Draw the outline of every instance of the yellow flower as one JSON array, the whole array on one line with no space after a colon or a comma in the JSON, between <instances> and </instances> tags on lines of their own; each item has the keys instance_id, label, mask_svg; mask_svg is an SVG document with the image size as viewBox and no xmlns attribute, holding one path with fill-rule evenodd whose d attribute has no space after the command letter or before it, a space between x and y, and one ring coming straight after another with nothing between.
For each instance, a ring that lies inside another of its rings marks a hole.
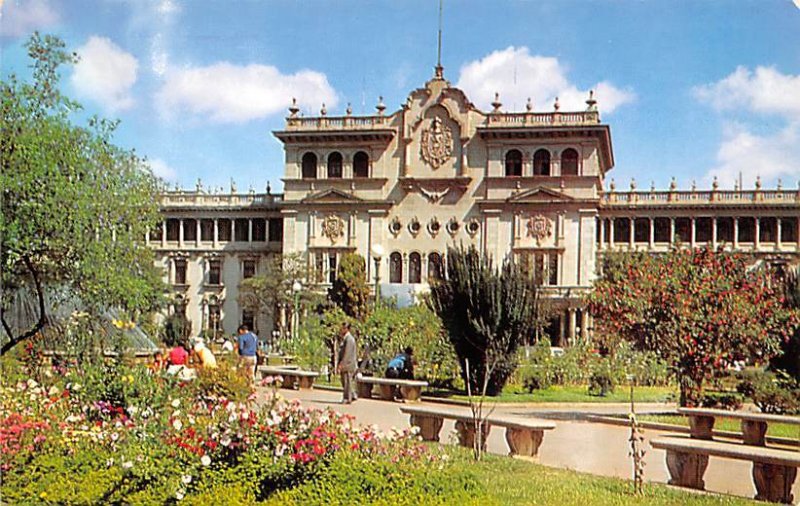
<instances>
[{"instance_id":1,"label":"yellow flower","mask_svg":"<svg viewBox=\"0 0 800 506\"><path fill-rule=\"evenodd\" d=\"M47 496L47 492L43 491L42 493L41 491L40 497L41 499L45 499Z\"/></svg>"}]
</instances>

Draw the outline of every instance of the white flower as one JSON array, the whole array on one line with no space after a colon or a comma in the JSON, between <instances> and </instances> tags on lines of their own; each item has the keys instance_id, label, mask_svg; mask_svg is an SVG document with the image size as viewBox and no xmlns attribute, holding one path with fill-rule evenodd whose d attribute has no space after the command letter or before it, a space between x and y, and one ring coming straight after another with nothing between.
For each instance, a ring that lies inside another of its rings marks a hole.
<instances>
[{"instance_id":1,"label":"white flower","mask_svg":"<svg viewBox=\"0 0 800 506\"><path fill-rule=\"evenodd\" d=\"M131 461L126 461L122 463L122 467L125 469L129 469L133 467L133 462Z\"/></svg>"},{"instance_id":2,"label":"white flower","mask_svg":"<svg viewBox=\"0 0 800 506\"><path fill-rule=\"evenodd\" d=\"M175 496L178 501L182 500L184 498L185 494L183 490L184 489L180 489L176 492Z\"/></svg>"},{"instance_id":3,"label":"white flower","mask_svg":"<svg viewBox=\"0 0 800 506\"><path fill-rule=\"evenodd\" d=\"M115 432L113 432L110 437L112 441L117 441L119 438L119 434Z\"/></svg>"},{"instance_id":4,"label":"white flower","mask_svg":"<svg viewBox=\"0 0 800 506\"><path fill-rule=\"evenodd\" d=\"M75 383L72 385L72 389L75 393L76 392L80 391L82 387L81 384L77 383Z\"/></svg>"},{"instance_id":5,"label":"white flower","mask_svg":"<svg viewBox=\"0 0 800 506\"><path fill-rule=\"evenodd\" d=\"M211 463L211 458L207 455L203 455L201 458L201 464L204 466L209 466Z\"/></svg>"},{"instance_id":6,"label":"white flower","mask_svg":"<svg viewBox=\"0 0 800 506\"><path fill-rule=\"evenodd\" d=\"M112 458L108 458L106 462L107 467L111 467L114 463L114 459Z\"/></svg>"},{"instance_id":7,"label":"white flower","mask_svg":"<svg viewBox=\"0 0 800 506\"><path fill-rule=\"evenodd\" d=\"M220 441L220 443L221 445L227 447L231 444L232 440L231 440L230 436L226 435L225 436L224 435Z\"/></svg>"},{"instance_id":8,"label":"white flower","mask_svg":"<svg viewBox=\"0 0 800 506\"><path fill-rule=\"evenodd\" d=\"M174 419L172 423L173 428L177 431L180 431L182 428L182 421L181 423L180 419Z\"/></svg>"},{"instance_id":9,"label":"white flower","mask_svg":"<svg viewBox=\"0 0 800 506\"><path fill-rule=\"evenodd\" d=\"M80 421L81 417L77 415L71 414L65 418L65 421L68 423L74 423L78 421Z\"/></svg>"},{"instance_id":10,"label":"white flower","mask_svg":"<svg viewBox=\"0 0 800 506\"><path fill-rule=\"evenodd\" d=\"M178 408L180 404L180 399L176 398L177 399L172 400L171 404L173 408Z\"/></svg>"},{"instance_id":11,"label":"white flower","mask_svg":"<svg viewBox=\"0 0 800 506\"><path fill-rule=\"evenodd\" d=\"M138 407L136 406L129 406L127 409L127 411L131 416L135 415L138 411Z\"/></svg>"},{"instance_id":12,"label":"white flower","mask_svg":"<svg viewBox=\"0 0 800 506\"><path fill-rule=\"evenodd\" d=\"M182 483L187 484L191 483L192 479L192 476L190 475L183 475L181 479Z\"/></svg>"}]
</instances>

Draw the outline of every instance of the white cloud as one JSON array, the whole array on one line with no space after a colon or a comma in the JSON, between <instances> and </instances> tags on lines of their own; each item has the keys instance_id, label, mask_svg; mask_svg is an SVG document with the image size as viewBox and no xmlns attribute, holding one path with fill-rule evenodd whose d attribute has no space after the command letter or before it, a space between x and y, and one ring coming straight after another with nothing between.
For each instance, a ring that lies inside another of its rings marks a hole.
<instances>
[{"instance_id":1,"label":"white cloud","mask_svg":"<svg viewBox=\"0 0 800 506\"><path fill-rule=\"evenodd\" d=\"M756 113L776 114L790 119L800 117L800 75L789 75L783 74L773 67L758 66L754 72L740 65L733 73L718 82L695 87L692 92L699 101L707 102L718 111L735 110L745 110Z\"/></svg>"},{"instance_id":2,"label":"white cloud","mask_svg":"<svg viewBox=\"0 0 800 506\"><path fill-rule=\"evenodd\" d=\"M771 135L758 135L751 132L746 125L735 124L726 126L723 140L717 152L717 165L708 172L705 179L708 184L716 175L722 188L732 188L741 173L744 188L753 188L755 180L759 175L764 187L774 187L778 179L782 179L784 186L793 186L800 178L800 165L796 164L800 156L800 122L795 122Z\"/></svg>"},{"instance_id":3,"label":"white cloud","mask_svg":"<svg viewBox=\"0 0 800 506\"><path fill-rule=\"evenodd\" d=\"M147 162L154 175L168 182L177 182L177 172L174 168L170 166L164 161L158 158L147 159Z\"/></svg>"},{"instance_id":4,"label":"white cloud","mask_svg":"<svg viewBox=\"0 0 800 506\"><path fill-rule=\"evenodd\" d=\"M522 109L530 96L534 104L535 110L552 110L554 99L558 96L562 111L585 110L588 91L580 89L567 78L567 70L557 58L530 54L527 47L516 48L512 46L502 50L495 51L481 59L470 62L461 67L457 87L462 89L481 107L488 110L496 92L500 93L500 99L505 105L504 110ZM620 106L635 100L636 96L631 90L618 88L607 81L601 81L593 87L600 111L610 113Z\"/></svg>"},{"instance_id":5,"label":"white cloud","mask_svg":"<svg viewBox=\"0 0 800 506\"><path fill-rule=\"evenodd\" d=\"M16 38L30 35L33 31L44 29L58 23L60 18L58 12L49 4L48 0L30 0L26 1L10 0L0 1L0 35L4 37Z\"/></svg>"},{"instance_id":6,"label":"white cloud","mask_svg":"<svg viewBox=\"0 0 800 506\"><path fill-rule=\"evenodd\" d=\"M131 94L131 89L137 79L138 61L134 56L124 51L110 40L103 37L92 36L85 45L76 50L81 59L75 67L71 80L78 93L97 102L110 111L124 110L133 106L134 100Z\"/></svg>"},{"instance_id":7,"label":"white cloud","mask_svg":"<svg viewBox=\"0 0 800 506\"><path fill-rule=\"evenodd\" d=\"M162 112L168 116L183 111L221 123L239 123L261 118L286 110L294 96L301 107L317 111L323 102L330 108L336 107L339 98L329 83L325 74L310 70L302 70L290 75L282 74L276 67L257 64L241 66L225 62L220 62L209 66L167 70L163 87L157 94L156 100Z\"/></svg>"},{"instance_id":8,"label":"white cloud","mask_svg":"<svg viewBox=\"0 0 800 506\"><path fill-rule=\"evenodd\" d=\"M744 188L752 188L756 178L760 176L764 187L774 186L780 178L787 185L793 185L800 177L800 165L796 164L800 156L800 75L783 74L773 67L758 66L754 72L745 67L740 66L728 76L716 82L695 87L692 91L697 100L709 105L720 113L723 119L723 139L716 153L717 164L705 175L707 182L717 176L721 185L731 187L738 179L741 172ZM766 129L763 123L765 116L783 118L777 129ZM748 113L745 123L735 123L730 118L742 112Z\"/></svg>"}]
</instances>

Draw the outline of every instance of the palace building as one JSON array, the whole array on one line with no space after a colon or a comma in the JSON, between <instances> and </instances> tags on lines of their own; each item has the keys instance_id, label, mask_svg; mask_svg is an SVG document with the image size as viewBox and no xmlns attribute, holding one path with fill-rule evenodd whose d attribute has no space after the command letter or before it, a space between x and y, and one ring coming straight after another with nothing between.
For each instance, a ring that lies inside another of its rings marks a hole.
<instances>
[{"instance_id":1,"label":"palace building","mask_svg":"<svg viewBox=\"0 0 800 506\"><path fill-rule=\"evenodd\" d=\"M591 337L592 321L581 301L597 275L602 256L608 251L665 251L674 245L718 247L751 255L754 262L797 264L800 260L800 187L793 188L720 190L715 182L710 190L677 190L674 180L669 189L616 188L608 173L615 167L610 126L601 122L596 102L590 93L585 111L560 111L557 99L551 112L534 112L529 102L525 112L505 112L498 96L488 112L479 110L462 91L449 85L439 65L433 78L410 94L400 110L388 113L382 99L371 116L328 116L324 107L318 117L302 117L296 104L291 105L284 129L273 133L285 146L284 194L210 190L172 191L162 194L163 225L148 238L174 291L175 310L185 311L195 334L211 329L232 333L241 322L251 323L263 337L287 331L286 311L278 307L273 316L247 314L238 307L238 284L259 272L272 254L302 253L311 274L300 282L323 290L333 281L342 253L355 252L367 259L368 279L385 296L396 296L401 304L410 303L427 288L428 279L443 276L447 247L458 244L473 245L500 260L511 254L552 299L559 312L548 331L554 343L562 344Z\"/></svg>"}]
</instances>

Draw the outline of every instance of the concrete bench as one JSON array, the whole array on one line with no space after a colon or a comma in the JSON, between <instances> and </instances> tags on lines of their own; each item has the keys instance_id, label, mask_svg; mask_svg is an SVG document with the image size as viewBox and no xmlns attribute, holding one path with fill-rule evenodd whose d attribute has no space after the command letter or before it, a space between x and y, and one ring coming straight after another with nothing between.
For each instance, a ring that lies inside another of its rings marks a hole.
<instances>
[{"instance_id":1,"label":"concrete bench","mask_svg":"<svg viewBox=\"0 0 800 506\"><path fill-rule=\"evenodd\" d=\"M312 389L315 378L319 376L319 372L307 371L295 367L281 366L258 366L257 371L261 373L262 377L271 376L281 377L281 387L286 388L297 389L301 388L306 389Z\"/></svg>"},{"instance_id":2,"label":"concrete bench","mask_svg":"<svg viewBox=\"0 0 800 506\"><path fill-rule=\"evenodd\" d=\"M710 456L749 461L753 462L752 476L757 492L754 499L792 504L793 498L792 489L800 462L800 452L795 451L719 441L713 441L682 436L669 436L652 440L650 445L654 448L667 450L667 465L670 476L669 484L703 490L704 486L703 478Z\"/></svg>"},{"instance_id":3,"label":"concrete bench","mask_svg":"<svg viewBox=\"0 0 800 506\"><path fill-rule=\"evenodd\" d=\"M745 444L756 446L766 446L766 434L769 423L780 423L800 426L800 417L768 414L744 411L733 411L717 409L697 408L679 408L677 412L689 417L691 436L696 439L713 440L713 429L716 418L722 418L737 419L741 421L742 436Z\"/></svg>"},{"instance_id":4,"label":"concrete bench","mask_svg":"<svg viewBox=\"0 0 800 506\"><path fill-rule=\"evenodd\" d=\"M360 398L371 398L373 386L378 384L381 399L390 400L394 399L395 390L398 389L403 399L410 401L418 401L421 396L421 388L429 386L426 381L400 379L381 378L365 376L357 377L357 393Z\"/></svg>"},{"instance_id":5,"label":"concrete bench","mask_svg":"<svg viewBox=\"0 0 800 506\"><path fill-rule=\"evenodd\" d=\"M484 449L492 426L504 427L506 431L505 435L511 456L536 457L543 439L544 431L555 429L555 423L550 421L512 416L491 415L482 423L483 443ZM474 446L476 434L475 422L471 411L453 408L435 406L405 406L400 408L402 413L410 415L410 424L419 427L421 437L426 441L439 441L439 434L445 418L455 420L455 427L458 433L459 444L470 448Z\"/></svg>"}]
</instances>

